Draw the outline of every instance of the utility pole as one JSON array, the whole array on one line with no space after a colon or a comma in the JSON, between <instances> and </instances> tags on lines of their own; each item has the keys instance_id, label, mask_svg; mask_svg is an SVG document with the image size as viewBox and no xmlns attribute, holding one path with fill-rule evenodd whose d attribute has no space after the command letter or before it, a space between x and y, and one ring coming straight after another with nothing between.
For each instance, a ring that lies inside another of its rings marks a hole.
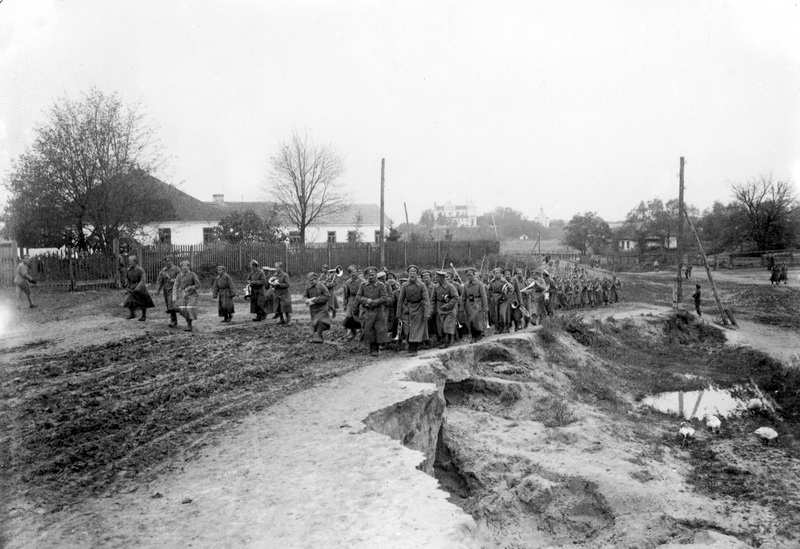
<instances>
[{"instance_id":1,"label":"utility pole","mask_svg":"<svg viewBox=\"0 0 800 549\"><path fill-rule=\"evenodd\" d=\"M380 264L379 268L383 268L386 264L385 257L384 232L385 228L384 225L384 206L385 160L383 157L381 163L381 176L380 199L380 233L379 237L380 255Z\"/></svg>"},{"instance_id":2,"label":"utility pole","mask_svg":"<svg viewBox=\"0 0 800 549\"><path fill-rule=\"evenodd\" d=\"M682 307L682 280L683 258L683 225L684 203L684 157L680 157L679 192L679 200L677 247L678 253L676 307L679 311Z\"/></svg>"}]
</instances>

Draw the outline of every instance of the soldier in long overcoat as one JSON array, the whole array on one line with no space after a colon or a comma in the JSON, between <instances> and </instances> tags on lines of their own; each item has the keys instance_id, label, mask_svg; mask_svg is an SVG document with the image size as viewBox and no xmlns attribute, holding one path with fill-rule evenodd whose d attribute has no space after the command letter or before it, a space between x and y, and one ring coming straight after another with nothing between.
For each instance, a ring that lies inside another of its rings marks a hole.
<instances>
[{"instance_id":1,"label":"soldier in long overcoat","mask_svg":"<svg viewBox=\"0 0 800 549\"><path fill-rule=\"evenodd\" d=\"M490 302L490 318L496 333L508 332L510 321L510 305L509 296L513 290L513 286L509 282L503 275L500 268L494 269L494 277L489 284Z\"/></svg>"},{"instance_id":2,"label":"soldier in long overcoat","mask_svg":"<svg viewBox=\"0 0 800 549\"><path fill-rule=\"evenodd\" d=\"M260 322L266 318L265 303L266 305L266 295L265 290L267 283L267 277L263 270L259 267L259 263L253 259L250 263L251 270L246 279L250 286L250 313L256 315L253 322Z\"/></svg>"},{"instance_id":3,"label":"soldier in long overcoat","mask_svg":"<svg viewBox=\"0 0 800 549\"><path fill-rule=\"evenodd\" d=\"M275 308L275 312L279 317L279 324L290 324L291 318L292 308L290 290L290 279L288 274L283 270L284 266L282 262L275 262L275 268L276 272L274 276L277 281L272 286L275 291L275 297L276 303Z\"/></svg>"},{"instance_id":4,"label":"soldier in long overcoat","mask_svg":"<svg viewBox=\"0 0 800 549\"><path fill-rule=\"evenodd\" d=\"M138 259L134 254L129 257L129 266L126 272L126 280L127 294L123 306L129 309L129 314L128 319L135 318L134 310L141 309L141 314L140 321L146 321L146 309L156 307L146 285L146 275L144 270L138 263Z\"/></svg>"},{"instance_id":5,"label":"soldier in long overcoat","mask_svg":"<svg viewBox=\"0 0 800 549\"><path fill-rule=\"evenodd\" d=\"M377 280L377 267L369 267L364 271L368 281L362 283L355 297L359 305L359 310L362 326L362 338L370 347L370 354L378 357L380 344L386 343L388 339L385 313L384 308L386 304L387 296L386 286Z\"/></svg>"},{"instance_id":6,"label":"soldier in long overcoat","mask_svg":"<svg viewBox=\"0 0 800 549\"><path fill-rule=\"evenodd\" d=\"M196 274L190 268L189 261L183 260L180 264L181 273L177 277L173 286L173 300L178 304L178 308L181 314L187 320L187 326L184 330L189 332L193 331L192 322L197 319L197 313L199 298L200 281Z\"/></svg>"},{"instance_id":7,"label":"soldier in long overcoat","mask_svg":"<svg viewBox=\"0 0 800 549\"><path fill-rule=\"evenodd\" d=\"M435 286L435 283L433 279L433 274L428 270L423 270L420 274L423 284L425 284L429 297L431 314L428 320L428 332L429 336L438 335L436 320Z\"/></svg>"},{"instance_id":8,"label":"soldier in long overcoat","mask_svg":"<svg viewBox=\"0 0 800 549\"><path fill-rule=\"evenodd\" d=\"M331 328L330 304L330 293L325 283L320 282L318 274L310 271L307 275L307 284L303 294L303 297L310 310L311 327L314 334L312 341L314 343L323 343L323 332Z\"/></svg>"},{"instance_id":9,"label":"soldier in long overcoat","mask_svg":"<svg viewBox=\"0 0 800 549\"><path fill-rule=\"evenodd\" d=\"M406 269L410 279L401 286L396 307L396 314L403 323L403 331L407 336L409 344L409 355L417 356L419 344L429 339L428 328L428 320L431 316L432 312L430 301L426 285L418 278L419 268L415 265L411 265Z\"/></svg>"},{"instance_id":10,"label":"soldier in long overcoat","mask_svg":"<svg viewBox=\"0 0 800 549\"><path fill-rule=\"evenodd\" d=\"M466 269L467 281L463 288L462 297L462 306L466 314L467 323L473 342L480 340L483 336L486 329L488 308L488 302L486 288L484 284L475 277L476 270L473 268Z\"/></svg>"},{"instance_id":11,"label":"soldier in long overcoat","mask_svg":"<svg viewBox=\"0 0 800 549\"><path fill-rule=\"evenodd\" d=\"M348 331L347 339L351 340L356 337L357 331L361 329L361 324L359 314L359 307L356 296L361 285L364 281L358 274L358 270L356 265L349 265L348 270L349 278L345 281L343 289L343 307L345 312L345 316L343 325Z\"/></svg>"},{"instance_id":12,"label":"soldier in long overcoat","mask_svg":"<svg viewBox=\"0 0 800 549\"><path fill-rule=\"evenodd\" d=\"M223 318L222 322L230 322L235 311L233 298L236 296L233 278L226 272L226 267L221 265L217 267L217 276L212 285L212 294L213 298L218 299L218 316Z\"/></svg>"},{"instance_id":13,"label":"soldier in long overcoat","mask_svg":"<svg viewBox=\"0 0 800 549\"><path fill-rule=\"evenodd\" d=\"M447 273L443 271L437 271L437 285L435 289L435 297L437 321L437 332L440 342L440 348L447 348L453 341L457 325L457 308L459 295L457 290L453 284L446 280Z\"/></svg>"},{"instance_id":14,"label":"soldier in long overcoat","mask_svg":"<svg viewBox=\"0 0 800 549\"><path fill-rule=\"evenodd\" d=\"M172 291L175 280L180 273L180 269L174 264L172 257L166 256L163 260L165 265L159 273L156 281L157 285L156 293L163 293L166 308L166 312L170 314L170 320L169 327L177 327L177 314L178 310L172 297Z\"/></svg>"}]
</instances>

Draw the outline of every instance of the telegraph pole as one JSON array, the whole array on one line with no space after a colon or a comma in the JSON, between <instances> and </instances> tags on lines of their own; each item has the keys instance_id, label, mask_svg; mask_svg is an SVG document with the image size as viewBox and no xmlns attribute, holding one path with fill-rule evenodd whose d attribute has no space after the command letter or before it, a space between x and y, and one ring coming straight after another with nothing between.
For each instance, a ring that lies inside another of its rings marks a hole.
<instances>
[{"instance_id":1,"label":"telegraph pole","mask_svg":"<svg viewBox=\"0 0 800 549\"><path fill-rule=\"evenodd\" d=\"M677 282L676 303L676 308L680 310L682 306L682 279L683 257L683 227L684 205L684 157L680 157L679 193L679 201L677 246L678 252Z\"/></svg>"},{"instance_id":2,"label":"telegraph pole","mask_svg":"<svg viewBox=\"0 0 800 549\"><path fill-rule=\"evenodd\" d=\"M380 255L380 264L379 268L382 269L386 263L385 258L384 229L385 231L384 222L384 202L385 172L385 159L382 157L381 164L381 177L380 200L380 233L379 237Z\"/></svg>"}]
</instances>

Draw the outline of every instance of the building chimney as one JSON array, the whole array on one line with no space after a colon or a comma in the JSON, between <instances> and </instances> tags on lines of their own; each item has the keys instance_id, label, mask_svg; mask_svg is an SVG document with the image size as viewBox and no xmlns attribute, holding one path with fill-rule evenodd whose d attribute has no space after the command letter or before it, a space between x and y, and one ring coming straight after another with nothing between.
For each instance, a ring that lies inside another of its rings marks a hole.
<instances>
[{"instance_id":1,"label":"building chimney","mask_svg":"<svg viewBox=\"0 0 800 549\"><path fill-rule=\"evenodd\" d=\"M224 194L214 194L213 197L213 203L217 205L223 205L224 203Z\"/></svg>"}]
</instances>

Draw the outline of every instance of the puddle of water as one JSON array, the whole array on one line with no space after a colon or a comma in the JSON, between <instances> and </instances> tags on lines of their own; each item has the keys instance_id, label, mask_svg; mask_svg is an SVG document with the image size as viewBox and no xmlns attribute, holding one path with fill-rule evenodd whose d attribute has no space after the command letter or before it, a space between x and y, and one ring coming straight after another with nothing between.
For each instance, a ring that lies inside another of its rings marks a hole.
<instances>
[{"instance_id":1,"label":"puddle of water","mask_svg":"<svg viewBox=\"0 0 800 549\"><path fill-rule=\"evenodd\" d=\"M746 410L747 401L741 398L734 397L732 393L741 392L741 386L730 389L718 389L710 386L708 389L696 391L685 391L663 393L643 398L642 403L664 413L678 415L688 420L694 418L702 419L706 414L712 414L723 417L728 417L732 414Z\"/></svg>"}]
</instances>

